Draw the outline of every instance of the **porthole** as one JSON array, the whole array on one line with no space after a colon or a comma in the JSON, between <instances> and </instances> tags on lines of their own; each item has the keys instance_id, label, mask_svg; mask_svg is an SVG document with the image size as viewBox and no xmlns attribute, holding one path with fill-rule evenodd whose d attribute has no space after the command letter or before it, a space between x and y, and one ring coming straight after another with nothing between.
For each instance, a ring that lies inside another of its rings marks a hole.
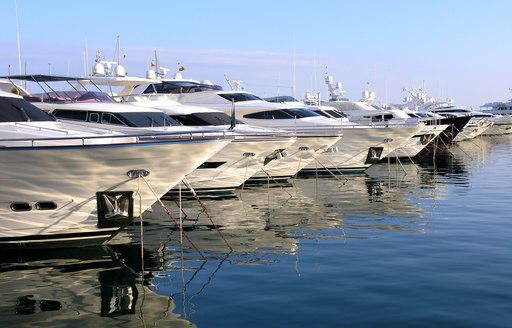
<instances>
[{"instance_id":1,"label":"porthole","mask_svg":"<svg viewBox=\"0 0 512 328\"><path fill-rule=\"evenodd\" d=\"M35 208L38 210L53 210L57 209L57 205L55 202L51 201L41 201L43 202L38 202L35 204Z\"/></svg>"},{"instance_id":2,"label":"porthole","mask_svg":"<svg viewBox=\"0 0 512 328\"><path fill-rule=\"evenodd\" d=\"M25 202L14 202L16 203L11 203L10 207L12 211L19 212L32 210L32 207L29 203Z\"/></svg>"}]
</instances>

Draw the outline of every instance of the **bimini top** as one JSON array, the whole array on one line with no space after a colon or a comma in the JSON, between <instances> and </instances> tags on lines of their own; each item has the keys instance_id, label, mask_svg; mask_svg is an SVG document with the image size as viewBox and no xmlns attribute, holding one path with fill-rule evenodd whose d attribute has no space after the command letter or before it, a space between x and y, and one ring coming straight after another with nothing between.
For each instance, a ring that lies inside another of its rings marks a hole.
<instances>
[{"instance_id":1,"label":"bimini top","mask_svg":"<svg viewBox=\"0 0 512 328\"><path fill-rule=\"evenodd\" d=\"M58 75L36 74L31 74L27 75L18 75L0 76L0 78L12 80L18 80L38 82L55 82L76 81L80 81L85 80L88 78L78 77L74 77Z\"/></svg>"}]
</instances>

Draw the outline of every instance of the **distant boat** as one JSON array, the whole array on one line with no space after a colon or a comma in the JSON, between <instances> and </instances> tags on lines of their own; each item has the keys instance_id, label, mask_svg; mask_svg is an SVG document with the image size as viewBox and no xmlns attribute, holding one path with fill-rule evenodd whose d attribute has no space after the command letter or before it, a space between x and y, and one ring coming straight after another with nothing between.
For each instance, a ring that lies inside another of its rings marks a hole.
<instances>
[{"instance_id":1,"label":"distant boat","mask_svg":"<svg viewBox=\"0 0 512 328\"><path fill-rule=\"evenodd\" d=\"M485 134L491 135L508 134L512 133L512 98L511 100L500 102L493 102L485 104L480 107L482 112L486 114L491 114L495 116L499 117L499 119L495 120L493 125Z\"/></svg>"},{"instance_id":2,"label":"distant boat","mask_svg":"<svg viewBox=\"0 0 512 328\"><path fill-rule=\"evenodd\" d=\"M410 159L418 155L426 146L446 129L449 125L426 125L420 120L416 118L412 118L405 113L399 110L390 110L378 109L362 101L352 101L345 98L341 100L332 98L328 101L323 102L319 99L314 99L307 93L302 103L292 97L277 97L267 98L265 100L285 102L289 104L296 102L307 105L308 108L321 115L337 120L342 127L348 140L364 140L366 136L360 134L364 132L368 137L377 133L374 129L381 128L378 132L387 132L389 139L393 139L392 135L398 136L403 132L415 128L416 133L408 139L401 138L402 144L397 147L395 142L392 146L393 151L381 157L384 159L388 157L395 158L405 158ZM350 136L355 133L359 133L359 135ZM417 130L420 125L421 129Z\"/></svg>"},{"instance_id":3,"label":"distant boat","mask_svg":"<svg viewBox=\"0 0 512 328\"><path fill-rule=\"evenodd\" d=\"M512 115L512 99L507 100L509 101L500 101L487 103L479 107L481 108L483 112L490 113L497 115Z\"/></svg>"},{"instance_id":4,"label":"distant boat","mask_svg":"<svg viewBox=\"0 0 512 328\"><path fill-rule=\"evenodd\" d=\"M156 134L154 133L122 134L100 129L59 122L19 96L0 90L0 180L3 184L0 199L0 247L9 248L65 247L100 244L109 240L121 229L146 210L186 175L229 143L233 139L176 133Z\"/></svg>"}]
</instances>

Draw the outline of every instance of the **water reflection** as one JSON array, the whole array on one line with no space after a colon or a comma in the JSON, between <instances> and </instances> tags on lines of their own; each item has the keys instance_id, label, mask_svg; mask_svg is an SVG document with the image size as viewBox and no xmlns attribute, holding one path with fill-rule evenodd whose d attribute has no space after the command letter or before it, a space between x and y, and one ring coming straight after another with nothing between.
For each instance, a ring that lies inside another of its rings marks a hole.
<instances>
[{"instance_id":1,"label":"water reflection","mask_svg":"<svg viewBox=\"0 0 512 328\"><path fill-rule=\"evenodd\" d=\"M436 203L448 200L450 187L469 191L472 176L479 167L492 164L494 156L509 154L511 138L481 138L472 142L462 142L449 148L440 149L419 161L404 163L383 163L374 165L363 175L310 176L290 180L288 184L252 184L230 196L182 200L168 199L163 201L173 215L172 220L161 207L155 205L152 212L126 229L107 247L59 251L2 253L0 266L2 291L0 313L5 326L50 324L54 325L85 324L92 326L193 326L194 314L204 309L204 305L218 301L215 297L207 296L215 284L230 284L220 278L226 270L233 271L255 266L271 267L278 263L298 261L302 243L322 239L332 239L344 243L352 239L365 240L394 233L411 235L428 233L429 221L436 217ZM175 220L183 222L183 233L176 227Z\"/></svg>"},{"instance_id":2,"label":"water reflection","mask_svg":"<svg viewBox=\"0 0 512 328\"><path fill-rule=\"evenodd\" d=\"M492 157L494 152L498 152L508 147L512 139L510 134L502 136L483 136L478 138L456 143L448 147L434 149L430 149L427 156L414 161L431 174L439 178L441 182L449 184L454 184L462 186L468 186L471 177L474 169L488 164L492 164Z\"/></svg>"},{"instance_id":3,"label":"water reflection","mask_svg":"<svg viewBox=\"0 0 512 328\"><path fill-rule=\"evenodd\" d=\"M169 299L151 292L149 288L144 286L136 269L142 267L141 256L132 256L136 254L141 255L139 246L120 245L118 253L110 247L96 247L77 249L3 253L1 257L0 269L2 273L0 283L2 291L0 313L4 326L39 326L48 325L53 326L75 324L91 326L116 326L120 325L133 326L163 324L177 326L191 326L190 322L184 321L172 312L174 304L169 304ZM120 254L129 253L131 257L123 259ZM130 264L133 259L137 260Z\"/></svg>"},{"instance_id":4,"label":"water reflection","mask_svg":"<svg viewBox=\"0 0 512 328\"><path fill-rule=\"evenodd\" d=\"M304 239L338 239L342 241L352 238L375 238L376 232L385 233L391 230L409 233L425 233L425 211L418 203L418 199L430 199L438 187L433 179L424 179L422 168L413 163L396 166L383 165L375 167L371 174L301 178L292 180L287 184L263 184L247 186L236 193L236 198L204 198L199 201L190 199L179 201L165 200L165 204L175 216L171 219L161 207L155 207L153 212L143 218L143 234L136 223L124 232L135 242L142 245L155 256L154 265L145 268L151 275L149 281L151 290L176 301L178 313L188 320L197 309L194 301L206 291L221 270L233 270L233 266L269 266L280 262L283 256L298 257L300 241ZM175 226L175 221L180 221L178 213L182 215L183 233Z\"/></svg>"}]
</instances>

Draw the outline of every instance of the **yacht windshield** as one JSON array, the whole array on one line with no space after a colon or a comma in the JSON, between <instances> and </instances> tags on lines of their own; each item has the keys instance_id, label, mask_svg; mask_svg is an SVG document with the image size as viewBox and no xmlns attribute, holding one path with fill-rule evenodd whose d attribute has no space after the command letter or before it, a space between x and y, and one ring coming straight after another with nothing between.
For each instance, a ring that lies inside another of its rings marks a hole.
<instances>
[{"instance_id":1,"label":"yacht windshield","mask_svg":"<svg viewBox=\"0 0 512 328\"><path fill-rule=\"evenodd\" d=\"M190 93L208 91L218 91L222 90L222 87L218 85L199 83L188 81L164 81L160 84L154 84L147 87L143 93L173 94Z\"/></svg>"},{"instance_id":2,"label":"yacht windshield","mask_svg":"<svg viewBox=\"0 0 512 328\"><path fill-rule=\"evenodd\" d=\"M221 96L221 97L231 102L231 101L238 102L248 101L255 100L262 100L262 99L250 93L223 93L218 95Z\"/></svg>"},{"instance_id":3,"label":"yacht windshield","mask_svg":"<svg viewBox=\"0 0 512 328\"><path fill-rule=\"evenodd\" d=\"M320 116L320 115L311 110L310 110L306 108L291 108L289 109L285 109L286 112L290 113L293 117L302 118L307 117L311 117Z\"/></svg>"},{"instance_id":4,"label":"yacht windshield","mask_svg":"<svg viewBox=\"0 0 512 328\"><path fill-rule=\"evenodd\" d=\"M128 126L133 127L151 127L174 126L180 126L181 124L175 120L169 117L163 113L151 112L126 112L122 113L115 113L114 115L122 121Z\"/></svg>"},{"instance_id":5,"label":"yacht windshield","mask_svg":"<svg viewBox=\"0 0 512 328\"><path fill-rule=\"evenodd\" d=\"M275 96L273 97L269 97L264 99L264 100L275 103L288 102L298 102L298 100L291 96Z\"/></svg>"},{"instance_id":6,"label":"yacht windshield","mask_svg":"<svg viewBox=\"0 0 512 328\"><path fill-rule=\"evenodd\" d=\"M54 91L45 93L33 94L24 97L30 101L37 101L51 103L62 103L85 102L105 102L110 103L115 102L110 96L103 92L91 91L80 92L78 91Z\"/></svg>"},{"instance_id":7,"label":"yacht windshield","mask_svg":"<svg viewBox=\"0 0 512 328\"><path fill-rule=\"evenodd\" d=\"M231 125L231 117L226 114L222 112L204 112L202 113L197 113L185 115L172 115L172 118L187 126L205 126L216 125L214 126L223 125ZM237 125L243 123L237 120L236 120Z\"/></svg>"},{"instance_id":8,"label":"yacht windshield","mask_svg":"<svg viewBox=\"0 0 512 328\"><path fill-rule=\"evenodd\" d=\"M326 110L322 111L314 111L320 114L320 112L324 112L328 114L329 115L324 115L333 118L347 118L347 115L336 110Z\"/></svg>"},{"instance_id":9,"label":"yacht windshield","mask_svg":"<svg viewBox=\"0 0 512 328\"><path fill-rule=\"evenodd\" d=\"M245 118L258 119L290 119L310 117L315 117L322 116L308 109L297 108L295 109L289 109L267 110L261 111L248 114L244 115Z\"/></svg>"},{"instance_id":10,"label":"yacht windshield","mask_svg":"<svg viewBox=\"0 0 512 328\"><path fill-rule=\"evenodd\" d=\"M56 119L45 113L35 106L23 99L18 98L4 97L0 97L0 122L16 122L39 121L54 121Z\"/></svg>"}]
</instances>

